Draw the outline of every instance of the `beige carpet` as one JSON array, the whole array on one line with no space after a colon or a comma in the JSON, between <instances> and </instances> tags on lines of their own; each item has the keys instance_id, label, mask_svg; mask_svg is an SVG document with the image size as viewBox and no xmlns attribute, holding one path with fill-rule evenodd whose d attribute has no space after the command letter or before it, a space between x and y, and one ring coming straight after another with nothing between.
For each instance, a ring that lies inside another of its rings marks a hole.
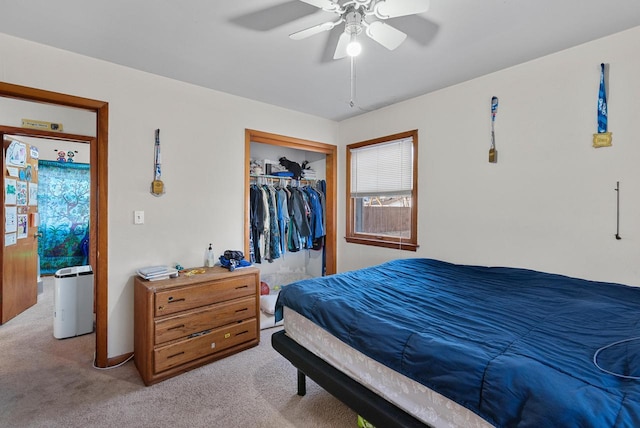
<instances>
[{"instance_id":1,"label":"beige carpet","mask_svg":"<svg viewBox=\"0 0 640 428\"><path fill-rule=\"evenodd\" d=\"M93 334L60 340L53 338L53 277L44 280L44 290L35 306L0 327L0 427L239 427L356 427L358 415L308 379L307 396L296 396L296 373L294 367L270 347L270 335L280 328L261 330L261 345L149 387L144 386L132 361L111 370L99 370L92 367L95 338Z\"/></svg>"}]
</instances>

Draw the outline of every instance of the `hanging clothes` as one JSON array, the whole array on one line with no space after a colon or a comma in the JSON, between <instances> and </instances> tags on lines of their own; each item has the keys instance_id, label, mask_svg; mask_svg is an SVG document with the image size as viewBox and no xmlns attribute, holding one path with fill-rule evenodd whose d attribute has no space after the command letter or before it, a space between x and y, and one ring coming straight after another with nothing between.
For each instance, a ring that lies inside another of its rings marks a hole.
<instances>
[{"instance_id":1,"label":"hanging clothes","mask_svg":"<svg viewBox=\"0 0 640 428\"><path fill-rule=\"evenodd\" d=\"M266 196L269 218L268 239L265 234L265 253L269 255L264 258L270 262L280 257L281 256L280 244L280 227L278 221L276 193L275 188L272 186L263 185L263 190Z\"/></svg>"},{"instance_id":2,"label":"hanging clothes","mask_svg":"<svg viewBox=\"0 0 640 428\"><path fill-rule=\"evenodd\" d=\"M306 249L321 250L323 246L326 227L324 211L324 194L319 186L308 186L299 187L296 180L293 185L275 187L271 185L261 184L251 184L250 189L250 255L252 263L260 263L264 260L271 262L283 256L287 251L296 252Z\"/></svg>"},{"instance_id":3,"label":"hanging clothes","mask_svg":"<svg viewBox=\"0 0 640 428\"><path fill-rule=\"evenodd\" d=\"M287 192L284 188L280 188L276 190L277 211L278 221L280 232L280 250L283 256L286 252L287 244L286 235L288 227L289 220L288 205L287 201L289 196Z\"/></svg>"},{"instance_id":4,"label":"hanging clothes","mask_svg":"<svg viewBox=\"0 0 640 428\"><path fill-rule=\"evenodd\" d=\"M309 236L311 232L308 219L309 208L303 192L297 187L288 187L291 193L291 197L289 202L290 214L297 226L299 235L305 237Z\"/></svg>"},{"instance_id":5,"label":"hanging clothes","mask_svg":"<svg viewBox=\"0 0 640 428\"><path fill-rule=\"evenodd\" d=\"M321 238L317 238L314 242L314 249L320 249L321 246L324 252L325 237L326 235L326 200L325 196L326 186L326 182L323 180L318 180L315 185L315 189L320 197L321 212L323 213L322 222L324 234ZM323 268L325 265L323 261Z\"/></svg>"},{"instance_id":6,"label":"hanging clothes","mask_svg":"<svg viewBox=\"0 0 640 428\"><path fill-rule=\"evenodd\" d=\"M325 231L325 235L326 233L326 215L325 217L326 209L326 200L325 196L326 192L326 181L324 180L319 180L317 181L316 182L315 187L319 194L321 199L321 204L323 216L323 227Z\"/></svg>"},{"instance_id":7,"label":"hanging clothes","mask_svg":"<svg viewBox=\"0 0 640 428\"><path fill-rule=\"evenodd\" d=\"M270 247L269 243L271 238L270 231L271 224L270 222L269 197L268 192L265 191L264 186L258 187L261 192L263 207L263 228L262 233L263 237L261 247L263 254L263 259L268 261L271 260Z\"/></svg>"},{"instance_id":8,"label":"hanging clothes","mask_svg":"<svg viewBox=\"0 0 640 428\"><path fill-rule=\"evenodd\" d=\"M322 247L322 239L325 235L323 210L320 196L317 190L309 186L305 186L303 189L307 195L310 209L310 226L311 232L309 237L308 248L312 248L318 250Z\"/></svg>"},{"instance_id":9,"label":"hanging clothes","mask_svg":"<svg viewBox=\"0 0 640 428\"><path fill-rule=\"evenodd\" d=\"M323 225L325 232L325 237L322 238L322 276L326 276L326 248L325 244L326 230L327 230L326 225L326 180L318 180L316 183L316 187L321 197L321 201L323 216Z\"/></svg>"},{"instance_id":10,"label":"hanging clothes","mask_svg":"<svg viewBox=\"0 0 640 428\"><path fill-rule=\"evenodd\" d=\"M261 263L260 241L264 228L264 213L263 215L264 205L262 199L262 193L257 185L250 185L250 218L251 242L253 256L252 263Z\"/></svg>"}]
</instances>

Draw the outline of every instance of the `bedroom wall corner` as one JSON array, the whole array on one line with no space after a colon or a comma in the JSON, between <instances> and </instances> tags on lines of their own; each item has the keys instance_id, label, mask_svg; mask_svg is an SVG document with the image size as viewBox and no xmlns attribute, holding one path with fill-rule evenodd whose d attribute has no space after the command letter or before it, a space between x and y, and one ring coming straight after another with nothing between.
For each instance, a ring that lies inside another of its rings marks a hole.
<instances>
[{"instance_id":1,"label":"bedroom wall corner","mask_svg":"<svg viewBox=\"0 0 640 428\"><path fill-rule=\"evenodd\" d=\"M638 261L640 257L640 169L637 164L640 154L640 126L637 96L640 91L640 60L636 48L640 40L640 26L629 30L341 122L339 139L342 152L347 144L415 128L419 129L419 248L416 253L352 245L339 240L339 271L354 269L391 259L409 257L428 257L460 263L524 267L590 279L640 285ZM596 132L596 111L600 66L602 62L610 64L609 91L609 130L613 132L613 147L594 149L591 135ZM500 103L495 126L499 161L495 164L487 162L491 131L490 101L494 95L499 97ZM616 181L620 181L620 240L616 240ZM339 162L340 185L339 194L344 195L345 164L343 155ZM345 211L342 203L337 217L344 219ZM342 219L338 236L344 236L344 223Z\"/></svg>"}]
</instances>

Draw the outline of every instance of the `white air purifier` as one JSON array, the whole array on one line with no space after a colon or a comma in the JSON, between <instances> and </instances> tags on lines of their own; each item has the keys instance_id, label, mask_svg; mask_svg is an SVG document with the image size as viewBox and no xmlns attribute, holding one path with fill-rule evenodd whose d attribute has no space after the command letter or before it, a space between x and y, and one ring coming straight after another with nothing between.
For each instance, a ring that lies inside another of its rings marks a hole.
<instances>
[{"instance_id":1,"label":"white air purifier","mask_svg":"<svg viewBox=\"0 0 640 428\"><path fill-rule=\"evenodd\" d=\"M94 324L94 278L91 266L77 266L60 269L55 273L54 294L54 311L53 334L56 339L68 338L93 332Z\"/></svg>"}]
</instances>

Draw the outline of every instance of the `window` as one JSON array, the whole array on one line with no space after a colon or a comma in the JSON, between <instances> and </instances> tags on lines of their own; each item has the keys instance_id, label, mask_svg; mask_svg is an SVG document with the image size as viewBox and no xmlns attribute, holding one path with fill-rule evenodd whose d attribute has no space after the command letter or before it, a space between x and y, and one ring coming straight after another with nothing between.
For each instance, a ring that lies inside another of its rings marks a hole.
<instances>
[{"instance_id":1,"label":"window","mask_svg":"<svg viewBox=\"0 0 640 428\"><path fill-rule=\"evenodd\" d=\"M347 146L347 223L346 238L347 242L406 250L417 251L417 152L418 137L417 130L352 144Z\"/></svg>"}]
</instances>

